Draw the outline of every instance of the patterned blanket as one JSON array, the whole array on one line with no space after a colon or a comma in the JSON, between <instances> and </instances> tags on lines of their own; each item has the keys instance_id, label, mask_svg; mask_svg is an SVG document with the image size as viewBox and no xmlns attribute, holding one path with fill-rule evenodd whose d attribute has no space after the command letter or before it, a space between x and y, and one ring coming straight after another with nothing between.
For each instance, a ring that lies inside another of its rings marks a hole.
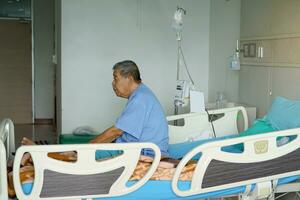
<instances>
[{"instance_id":1,"label":"patterned blanket","mask_svg":"<svg viewBox=\"0 0 300 200\"><path fill-rule=\"evenodd\" d=\"M153 180L172 180L176 167L180 161L168 158L162 158L156 170L150 179ZM22 184L29 183L33 183L34 179L34 164L32 161L30 154L26 153L23 157L20 168L20 180ZM144 177L148 170L152 164L153 158L141 155L138 162L136 167L130 179L131 180L139 180ZM54 159L69 162L75 162L77 159L77 154L74 152L65 152L63 153L49 153L48 156ZM180 180L187 181L191 180L197 163L194 161L190 161L183 169L180 176ZM15 197L15 193L13 185L13 177L12 168L9 164L8 169L8 191L10 199ZM96 161L100 162L108 159L102 159ZM109 159L113 158L108 158Z\"/></svg>"}]
</instances>

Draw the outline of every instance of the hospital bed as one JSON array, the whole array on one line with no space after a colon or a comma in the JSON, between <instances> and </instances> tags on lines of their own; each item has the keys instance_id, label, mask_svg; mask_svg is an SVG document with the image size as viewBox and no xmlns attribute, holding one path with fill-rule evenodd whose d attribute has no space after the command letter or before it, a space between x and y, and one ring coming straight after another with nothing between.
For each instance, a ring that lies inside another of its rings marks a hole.
<instances>
[{"instance_id":1,"label":"hospital bed","mask_svg":"<svg viewBox=\"0 0 300 200\"><path fill-rule=\"evenodd\" d=\"M115 144L52 145L42 146L24 146L19 148L16 153L14 165L14 184L16 192L18 198L23 200L54 199L140 199L194 199L237 195L241 194L241 199L256 199L272 197L277 185L285 184L299 178L300 168L297 159L299 157L300 129L295 129L245 137L238 137L237 116L242 112L245 125L243 129L247 129L247 116L244 107L239 107L211 111L207 113L195 113L168 117L168 121L184 119L184 124L180 126L170 126L170 150L178 153L180 145L188 146L186 153L177 167L172 181L153 181L149 179L157 167L160 159L160 151L156 145L149 143ZM155 153L153 164L144 177L138 181L128 181L138 161L140 152L144 148L151 148ZM33 185L22 185L19 179L19 169L22 156L26 151L30 153L34 162L35 176ZM78 155L77 162L69 163L48 158L48 152L63 152L65 151L76 151ZM198 162L191 181L179 181L180 172L187 162L197 157ZM99 162L95 161L95 150L123 150L123 154L118 157ZM200 140L202 135L212 135L211 131L220 136L216 141L208 140ZM294 138L287 143L279 146L277 142L278 138L289 137Z\"/></svg>"}]
</instances>

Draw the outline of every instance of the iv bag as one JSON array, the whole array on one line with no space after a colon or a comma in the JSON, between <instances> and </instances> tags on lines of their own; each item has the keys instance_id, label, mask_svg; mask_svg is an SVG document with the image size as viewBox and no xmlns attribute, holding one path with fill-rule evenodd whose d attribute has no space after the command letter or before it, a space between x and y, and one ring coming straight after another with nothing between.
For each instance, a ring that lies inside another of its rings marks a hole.
<instances>
[{"instance_id":1,"label":"iv bag","mask_svg":"<svg viewBox=\"0 0 300 200\"><path fill-rule=\"evenodd\" d=\"M240 61L238 52L235 52L237 53L233 53L235 54L231 57L229 66L231 70L240 70Z\"/></svg>"}]
</instances>

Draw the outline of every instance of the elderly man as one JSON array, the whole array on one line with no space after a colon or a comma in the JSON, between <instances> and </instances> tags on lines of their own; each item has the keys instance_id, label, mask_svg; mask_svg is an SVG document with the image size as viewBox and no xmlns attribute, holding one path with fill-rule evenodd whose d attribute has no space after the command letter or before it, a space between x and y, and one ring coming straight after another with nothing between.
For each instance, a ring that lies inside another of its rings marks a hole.
<instances>
[{"instance_id":1,"label":"elderly man","mask_svg":"<svg viewBox=\"0 0 300 200\"><path fill-rule=\"evenodd\" d=\"M112 83L113 89L117 96L128 99L126 106L121 115L117 120L114 126L110 127L101 134L91 141L91 143L96 143L111 142L115 140L116 143L129 142L151 142L157 145L160 149L163 156L168 156L168 126L161 105L151 90L147 86L142 83L139 70L137 66L133 61L126 60L116 63L113 67L113 81ZM152 155L151 151L144 150L142 153L145 155Z\"/></svg>"},{"instance_id":2,"label":"elderly man","mask_svg":"<svg viewBox=\"0 0 300 200\"><path fill-rule=\"evenodd\" d=\"M142 83L139 70L137 66L133 61L127 60L116 63L113 67L113 81L112 83L113 89L117 96L128 99L128 101L120 117L116 121L115 125L107 129L89 143L107 143L115 141L116 143L133 142L151 142L157 145L160 149L163 157L168 156L168 127L163 110L159 102L151 90L147 86ZM142 152L143 155L153 156L153 151L145 149ZM104 154L99 151L97 157L99 158L108 156L106 151ZM28 144L33 143L26 138L24 138L22 142L24 144ZM115 153L110 153L112 157Z\"/></svg>"}]
</instances>

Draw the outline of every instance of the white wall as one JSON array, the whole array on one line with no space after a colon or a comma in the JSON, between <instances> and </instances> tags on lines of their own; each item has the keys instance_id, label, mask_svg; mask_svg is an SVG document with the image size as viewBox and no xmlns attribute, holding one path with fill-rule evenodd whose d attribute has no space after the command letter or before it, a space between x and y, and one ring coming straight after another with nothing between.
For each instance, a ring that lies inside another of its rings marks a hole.
<instances>
[{"instance_id":1,"label":"white wall","mask_svg":"<svg viewBox=\"0 0 300 200\"><path fill-rule=\"evenodd\" d=\"M222 0L211 0L211 10L210 17L211 15L210 26L210 59L209 82L209 101L216 101L216 92L222 92L225 94L225 98L229 101L238 102L239 98L239 71L235 71L229 70L229 57L233 55L236 47L236 42L240 37L240 30L241 0L232 0L228 1Z\"/></svg>"},{"instance_id":2,"label":"white wall","mask_svg":"<svg viewBox=\"0 0 300 200\"><path fill-rule=\"evenodd\" d=\"M183 6L188 11L185 21L183 48L188 65L196 83L196 87L204 92L206 100L208 95L209 59L209 34L210 0L191 0L187 1L161 0L155 0L149 1L141 0L62 0L61 33L61 92L62 132L67 133L81 125L89 125L100 131L107 127L112 125L124 107L126 100L117 98L111 89L112 69L113 64L124 59L132 59L139 65L143 81L156 93L166 113L170 115L173 111L173 98L175 90L176 70L176 42L175 35L170 26L172 17L177 5Z\"/></svg>"},{"instance_id":3,"label":"white wall","mask_svg":"<svg viewBox=\"0 0 300 200\"><path fill-rule=\"evenodd\" d=\"M54 0L33 0L33 23L34 45L34 119L53 119L54 117L54 65L52 62L52 56L54 52Z\"/></svg>"}]
</instances>

